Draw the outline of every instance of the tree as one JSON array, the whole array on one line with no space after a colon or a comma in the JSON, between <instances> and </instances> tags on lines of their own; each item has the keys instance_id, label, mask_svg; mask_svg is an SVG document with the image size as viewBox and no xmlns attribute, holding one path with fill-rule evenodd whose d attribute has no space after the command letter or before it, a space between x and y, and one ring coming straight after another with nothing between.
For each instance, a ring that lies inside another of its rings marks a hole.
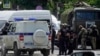
<instances>
[{"instance_id":1,"label":"tree","mask_svg":"<svg viewBox=\"0 0 100 56\"><path fill-rule=\"evenodd\" d=\"M95 5L95 6L100 8L100 0L96 0Z\"/></svg>"},{"instance_id":2,"label":"tree","mask_svg":"<svg viewBox=\"0 0 100 56\"><path fill-rule=\"evenodd\" d=\"M47 0L11 0L11 1L13 5L14 10L16 8L17 8L18 5L20 8L21 9L35 9L37 5L40 5L44 7L42 8L46 8L47 2Z\"/></svg>"}]
</instances>

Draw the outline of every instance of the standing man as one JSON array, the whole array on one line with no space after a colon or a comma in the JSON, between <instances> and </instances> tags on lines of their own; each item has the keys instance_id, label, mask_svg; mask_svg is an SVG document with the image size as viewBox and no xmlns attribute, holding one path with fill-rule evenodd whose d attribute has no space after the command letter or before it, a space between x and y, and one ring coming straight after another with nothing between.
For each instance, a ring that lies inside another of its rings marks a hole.
<instances>
[{"instance_id":1,"label":"standing man","mask_svg":"<svg viewBox=\"0 0 100 56\"><path fill-rule=\"evenodd\" d=\"M90 37L92 45L92 49L96 49L96 39L99 35L99 32L96 25L93 25L91 28L91 32L90 33L91 39Z\"/></svg>"},{"instance_id":2,"label":"standing man","mask_svg":"<svg viewBox=\"0 0 100 56\"><path fill-rule=\"evenodd\" d=\"M68 49L68 53L66 54L71 54L73 52L73 48L74 44L73 46L74 39L73 36L74 38L73 34L74 34L72 29L71 28L69 24L67 27L68 28L67 31L67 36L65 36L69 39L67 40L66 41L66 49Z\"/></svg>"},{"instance_id":3,"label":"standing man","mask_svg":"<svg viewBox=\"0 0 100 56\"><path fill-rule=\"evenodd\" d=\"M80 29L78 36L82 37L81 38L81 47L82 49L86 49L86 43L87 31L82 25L79 25L79 29Z\"/></svg>"},{"instance_id":4,"label":"standing man","mask_svg":"<svg viewBox=\"0 0 100 56\"><path fill-rule=\"evenodd\" d=\"M66 24L62 24L61 27L61 29L59 31L57 36L59 37L57 37L59 41L59 55L64 55L65 54L66 56L66 43L67 39L66 34L67 29L66 28Z\"/></svg>"},{"instance_id":5,"label":"standing man","mask_svg":"<svg viewBox=\"0 0 100 56\"><path fill-rule=\"evenodd\" d=\"M53 25L52 29L52 33L51 44L51 52L53 55L54 51L54 43L56 35L56 33Z\"/></svg>"}]
</instances>

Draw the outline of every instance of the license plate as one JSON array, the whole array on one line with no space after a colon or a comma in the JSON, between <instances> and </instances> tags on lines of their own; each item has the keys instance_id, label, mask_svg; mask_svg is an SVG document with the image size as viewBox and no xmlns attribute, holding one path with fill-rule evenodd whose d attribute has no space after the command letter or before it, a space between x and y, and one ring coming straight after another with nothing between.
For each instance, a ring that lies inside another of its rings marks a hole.
<instances>
[{"instance_id":1,"label":"license plate","mask_svg":"<svg viewBox=\"0 0 100 56\"><path fill-rule=\"evenodd\" d=\"M34 44L30 42L26 42L28 43L25 43L25 45L32 45Z\"/></svg>"}]
</instances>

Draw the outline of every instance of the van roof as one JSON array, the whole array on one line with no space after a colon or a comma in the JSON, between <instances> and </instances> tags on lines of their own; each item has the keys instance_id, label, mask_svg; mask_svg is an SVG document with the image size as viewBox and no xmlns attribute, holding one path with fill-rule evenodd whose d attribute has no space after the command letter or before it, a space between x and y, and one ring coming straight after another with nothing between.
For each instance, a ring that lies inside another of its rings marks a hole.
<instances>
[{"instance_id":1,"label":"van roof","mask_svg":"<svg viewBox=\"0 0 100 56\"><path fill-rule=\"evenodd\" d=\"M100 10L100 8L96 8L90 7L77 7L74 9L74 11L79 10Z\"/></svg>"},{"instance_id":2,"label":"van roof","mask_svg":"<svg viewBox=\"0 0 100 56\"><path fill-rule=\"evenodd\" d=\"M15 12L14 12L10 18L9 21L14 21L15 18L20 18L27 19L31 18L40 19L45 19L50 20L51 18L51 14L49 10L19 10Z\"/></svg>"},{"instance_id":3,"label":"van roof","mask_svg":"<svg viewBox=\"0 0 100 56\"><path fill-rule=\"evenodd\" d=\"M0 20L4 20L8 21L10 17L15 11L9 10L3 10L5 11L0 11Z\"/></svg>"}]
</instances>

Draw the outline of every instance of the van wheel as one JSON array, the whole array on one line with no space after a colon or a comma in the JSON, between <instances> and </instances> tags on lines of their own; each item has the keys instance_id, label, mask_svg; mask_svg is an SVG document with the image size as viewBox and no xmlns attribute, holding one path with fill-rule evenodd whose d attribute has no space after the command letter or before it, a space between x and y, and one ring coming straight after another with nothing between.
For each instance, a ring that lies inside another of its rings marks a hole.
<instances>
[{"instance_id":1,"label":"van wheel","mask_svg":"<svg viewBox=\"0 0 100 56\"><path fill-rule=\"evenodd\" d=\"M43 55L44 56L49 56L50 50L48 49L45 49L41 50L41 52Z\"/></svg>"},{"instance_id":2,"label":"van wheel","mask_svg":"<svg viewBox=\"0 0 100 56\"><path fill-rule=\"evenodd\" d=\"M14 56L19 56L20 54L20 52L18 50L17 44L14 44Z\"/></svg>"},{"instance_id":3,"label":"van wheel","mask_svg":"<svg viewBox=\"0 0 100 56\"><path fill-rule=\"evenodd\" d=\"M2 48L1 51L1 56L6 56L7 50L4 48Z\"/></svg>"}]
</instances>

